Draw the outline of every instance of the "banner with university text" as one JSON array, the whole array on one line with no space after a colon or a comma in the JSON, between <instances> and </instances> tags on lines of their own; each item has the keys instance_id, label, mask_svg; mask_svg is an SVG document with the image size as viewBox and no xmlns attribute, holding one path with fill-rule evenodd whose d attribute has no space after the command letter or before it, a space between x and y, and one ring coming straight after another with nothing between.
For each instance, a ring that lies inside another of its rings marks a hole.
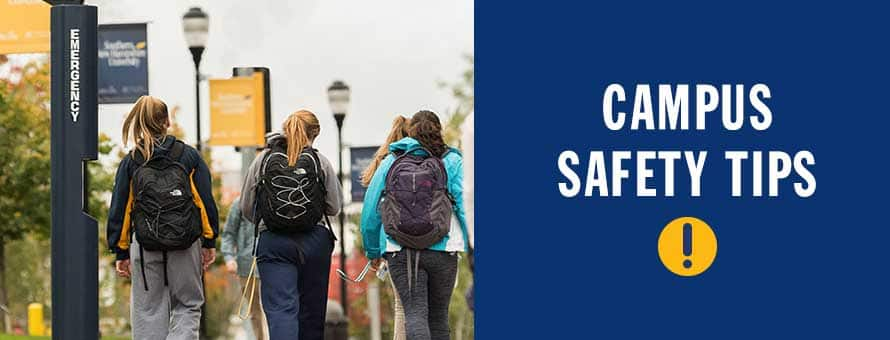
<instances>
[{"instance_id":1,"label":"banner with university text","mask_svg":"<svg viewBox=\"0 0 890 340\"><path fill-rule=\"evenodd\" d=\"M250 77L237 77L229 79L210 79L210 125L211 129L210 144L220 146L259 146L264 144L265 125L264 86L262 73L256 73Z\"/></svg>"},{"instance_id":2,"label":"banner with university text","mask_svg":"<svg viewBox=\"0 0 890 340\"><path fill-rule=\"evenodd\" d=\"M149 94L148 79L148 50L146 28L146 23L137 23L135 24L124 24L100 25L98 31L98 96L100 104L133 103L141 96Z\"/></svg>"}]
</instances>

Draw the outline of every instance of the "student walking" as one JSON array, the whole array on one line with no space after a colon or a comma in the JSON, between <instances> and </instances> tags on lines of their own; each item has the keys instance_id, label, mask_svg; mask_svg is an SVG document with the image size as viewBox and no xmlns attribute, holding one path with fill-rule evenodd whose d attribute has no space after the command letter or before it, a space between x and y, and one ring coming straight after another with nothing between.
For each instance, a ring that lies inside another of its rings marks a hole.
<instances>
[{"instance_id":1,"label":"student walking","mask_svg":"<svg viewBox=\"0 0 890 340\"><path fill-rule=\"evenodd\" d=\"M384 144L381 145L375 153L368 167L362 173L360 178L362 186L367 188L370 183L373 176L380 164L390 152L389 145L408 136L408 131L409 121L406 117L399 115L393 121L392 126ZM398 294L394 294L394 325L393 340L406 340L405 327L405 320L404 309Z\"/></svg>"},{"instance_id":2,"label":"student walking","mask_svg":"<svg viewBox=\"0 0 890 340\"><path fill-rule=\"evenodd\" d=\"M243 217L258 225L259 237L256 251L259 273L263 281L261 298L267 321L271 340L311 339L323 339L330 266L335 238L326 217L335 215L340 211L342 194L338 179L328 159L311 146L320 132L320 125L315 115L308 110L300 110L290 115L283 124L283 134L275 134L267 138L266 150L259 154L250 167L242 189L241 211Z\"/></svg>"},{"instance_id":3,"label":"student walking","mask_svg":"<svg viewBox=\"0 0 890 340\"><path fill-rule=\"evenodd\" d=\"M126 118L122 130L124 145L132 141L136 147L121 160L117 173L108 216L107 237L109 247L116 255L115 269L118 275L132 278L131 297L131 315L132 335L134 339L198 339L201 308L204 302L202 273L215 259L215 240L218 230L218 211L211 194L211 177L208 167L196 150L166 133L170 123L166 104L154 97L141 96Z\"/></svg>"},{"instance_id":4,"label":"student walking","mask_svg":"<svg viewBox=\"0 0 890 340\"><path fill-rule=\"evenodd\" d=\"M248 279L252 265L255 236L255 225L242 216L240 206L240 196L232 202L221 236L221 252L226 262L227 271L238 276L243 289L254 289L246 294L260 294L260 282L258 277L255 284L249 285ZM251 303L249 313L253 333L258 340L265 340L265 319L261 302Z\"/></svg>"},{"instance_id":5,"label":"student walking","mask_svg":"<svg viewBox=\"0 0 890 340\"><path fill-rule=\"evenodd\" d=\"M382 161L371 179L364 201L361 228L366 255L377 266L386 258L394 284L405 311L407 339L450 339L448 308L457 273L458 253L467 250L467 231L462 198L462 162L460 153L443 142L441 124L436 114L430 111L419 111L409 121L409 136L389 145L390 154Z\"/></svg>"}]
</instances>

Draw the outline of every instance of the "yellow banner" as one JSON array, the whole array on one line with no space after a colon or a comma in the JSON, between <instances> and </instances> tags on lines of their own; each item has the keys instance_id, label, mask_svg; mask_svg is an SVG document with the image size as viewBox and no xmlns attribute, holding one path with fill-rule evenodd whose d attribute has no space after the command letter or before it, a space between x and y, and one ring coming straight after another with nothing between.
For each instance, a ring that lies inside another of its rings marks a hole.
<instances>
[{"instance_id":1,"label":"yellow banner","mask_svg":"<svg viewBox=\"0 0 890 340\"><path fill-rule=\"evenodd\" d=\"M260 146L264 144L265 122L264 90L262 73L256 73L251 77L237 77L230 79L213 79L209 80L210 88L210 107L211 115L210 119L211 134L209 144L217 146Z\"/></svg>"},{"instance_id":2,"label":"yellow banner","mask_svg":"<svg viewBox=\"0 0 890 340\"><path fill-rule=\"evenodd\" d=\"M27 53L45 53L50 51L50 5L40 0L0 0L0 54Z\"/></svg>"}]
</instances>

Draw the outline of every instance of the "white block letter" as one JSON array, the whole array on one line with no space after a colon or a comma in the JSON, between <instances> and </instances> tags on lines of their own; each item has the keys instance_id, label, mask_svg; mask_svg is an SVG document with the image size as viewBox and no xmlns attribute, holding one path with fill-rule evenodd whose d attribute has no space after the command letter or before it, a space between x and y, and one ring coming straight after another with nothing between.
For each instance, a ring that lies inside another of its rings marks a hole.
<instances>
[{"instance_id":1,"label":"white block letter","mask_svg":"<svg viewBox=\"0 0 890 340\"><path fill-rule=\"evenodd\" d=\"M653 197L657 195L657 190L653 188L646 188L647 179L652 177L653 173L653 170L646 167L646 161L656 158L656 152L652 151L637 151L637 197Z\"/></svg>"},{"instance_id":2,"label":"white block letter","mask_svg":"<svg viewBox=\"0 0 890 340\"><path fill-rule=\"evenodd\" d=\"M815 163L814 155L810 151L804 150L796 153L794 160L794 168L797 173L806 183L806 189L803 184L799 182L794 184L795 191L799 197L809 197L816 191L816 180L814 176L804 164L809 165L814 165Z\"/></svg>"},{"instance_id":3,"label":"white block letter","mask_svg":"<svg viewBox=\"0 0 890 340\"><path fill-rule=\"evenodd\" d=\"M606 197L609 195L608 191L608 187L606 179L604 156L602 151L591 151L586 180L585 196L589 197L592 196L593 188L598 186L600 197Z\"/></svg>"},{"instance_id":4,"label":"white block letter","mask_svg":"<svg viewBox=\"0 0 890 340\"><path fill-rule=\"evenodd\" d=\"M742 170L742 160L747 159L747 151L725 151L725 159L731 160L732 164L732 197L740 197L742 184L741 178Z\"/></svg>"},{"instance_id":5,"label":"white block letter","mask_svg":"<svg viewBox=\"0 0 890 340\"><path fill-rule=\"evenodd\" d=\"M607 128L614 131L620 130L622 128L625 121L625 113L620 111L617 114L617 120L613 120L612 96L617 96L617 102L624 102L626 98L623 87L619 84L610 84L606 89L603 98L603 119Z\"/></svg>"},{"instance_id":6,"label":"white block letter","mask_svg":"<svg viewBox=\"0 0 890 340\"><path fill-rule=\"evenodd\" d=\"M558 160L558 168L562 175L565 176L569 183L561 182L558 183L559 191L564 197L569 198L576 196L580 191L580 179L573 169L568 165L578 165L579 163L578 155L573 151L567 150L560 153Z\"/></svg>"},{"instance_id":7,"label":"white block letter","mask_svg":"<svg viewBox=\"0 0 890 340\"><path fill-rule=\"evenodd\" d=\"M658 153L658 158L664 160L665 183L664 190L664 195L667 197L674 197L674 161L682 157L680 151L663 151Z\"/></svg>"},{"instance_id":8,"label":"white block letter","mask_svg":"<svg viewBox=\"0 0 890 340\"><path fill-rule=\"evenodd\" d=\"M756 84L751 89L749 99L754 109L760 113L762 117L751 116L750 120L753 128L757 130L764 130L770 127L772 119L771 111L757 95L762 93L762 97L767 99L771 97L770 90L768 86L764 84Z\"/></svg>"},{"instance_id":9,"label":"white block letter","mask_svg":"<svg viewBox=\"0 0 890 340\"><path fill-rule=\"evenodd\" d=\"M769 196L774 197L778 197L778 185L779 179L787 178L790 174L792 169L790 156L787 153L779 151L769 151Z\"/></svg>"},{"instance_id":10,"label":"white block letter","mask_svg":"<svg viewBox=\"0 0 890 340\"><path fill-rule=\"evenodd\" d=\"M631 130L638 130L640 120L644 120L646 129L649 130L654 130L655 126L654 121L654 117L651 94L649 85L645 84L638 84L636 87L634 103L634 108L632 116Z\"/></svg>"},{"instance_id":11,"label":"white block letter","mask_svg":"<svg viewBox=\"0 0 890 340\"><path fill-rule=\"evenodd\" d=\"M688 104L689 92L688 85L684 84L678 84L676 93L672 96L671 93L671 86L663 84L658 86L659 104L659 129L664 130L668 128L676 131L678 118L679 118L681 130L688 130L689 122L689 109Z\"/></svg>"},{"instance_id":12,"label":"white block letter","mask_svg":"<svg viewBox=\"0 0 890 340\"><path fill-rule=\"evenodd\" d=\"M762 197L762 151L752 151L752 195L755 197Z\"/></svg>"},{"instance_id":13,"label":"white block letter","mask_svg":"<svg viewBox=\"0 0 890 340\"><path fill-rule=\"evenodd\" d=\"M690 174L691 186L691 197L699 197L701 189L701 177L707 154L707 151L700 151L696 161L694 151L685 151L684 154Z\"/></svg>"},{"instance_id":14,"label":"white block letter","mask_svg":"<svg viewBox=\"0 0 890 340\"><path fill-rule=\"evenodd\" d=\"M631 153L628 151L614 151L612 155L612 183L613 197L621 197L621 191L622 179L629 177L629 173L627 170L623 169L621 164L622 160L626 160L631 158Z\"/></svg>"},{"instance_id":15,"label":"white block letter","mask_svg":"<svg viewBox=\"0 0 890 340\"><path fill-rule=\"evenodd\" d=\"M705 114L709 112L713 112L719 104L719 95L717 90L714 86L706 84L698 84L696 87L696 130L705 130Z\"/></svg>"}]
</instances>

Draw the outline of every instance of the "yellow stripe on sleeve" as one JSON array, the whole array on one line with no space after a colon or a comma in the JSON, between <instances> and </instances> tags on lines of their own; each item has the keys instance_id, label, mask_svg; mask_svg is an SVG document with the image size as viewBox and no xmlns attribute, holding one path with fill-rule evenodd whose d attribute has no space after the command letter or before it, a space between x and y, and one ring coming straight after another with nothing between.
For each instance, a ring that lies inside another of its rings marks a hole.
<instances>
[{"instance_id":1,"label":"yellow stripe on sleeve","mask_svg":"<svg viewBox=\"0 0 890 340\"><path fill-rule=\"evenodd\" d=\"M119 249L125 250L129 249L130 241L130 216L133 205L134 200L134 196L132 184L132 180L130 183L130 188L126 207L120 236L117 245Z\"/></svg>"},{"instance_id":2,"label":"yellow stripe on sleeve","mask_svg":"<svg viewBox=\"0 0 890 340\"><path fill-rule=\"evenodd\" d=\"M204 204L199 194L193 179L194 174L196 170L192 170L190 177L191 189L195 205L199 208L200 212L203 233L203 237L207 239L211 239L215 236L211 226L209 222L209 218Z\"/></svg>"}]
</instances>

